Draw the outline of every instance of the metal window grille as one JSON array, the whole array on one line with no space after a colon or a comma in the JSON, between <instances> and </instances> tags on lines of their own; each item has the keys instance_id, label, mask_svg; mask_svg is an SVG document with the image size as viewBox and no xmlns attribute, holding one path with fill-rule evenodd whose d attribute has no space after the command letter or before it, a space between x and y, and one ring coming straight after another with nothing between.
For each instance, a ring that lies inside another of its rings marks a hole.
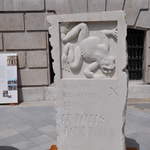
<instances>
[{"instance_id":1,"label":"metal window grille","mask_svg":"<svg viewBox=\"0 0 150 150\"><path fill-rule=\"evenodd\" d=\"M132 80L141 80L143 76L143 72L142 69L143 71L142 65L143 67L143 57L144 41L144 31L140 30L130 29L128 29L127 34L127 42L128 58L128 67L127 67L129 74L129 79Z\"/></svg>"}]
</instances>

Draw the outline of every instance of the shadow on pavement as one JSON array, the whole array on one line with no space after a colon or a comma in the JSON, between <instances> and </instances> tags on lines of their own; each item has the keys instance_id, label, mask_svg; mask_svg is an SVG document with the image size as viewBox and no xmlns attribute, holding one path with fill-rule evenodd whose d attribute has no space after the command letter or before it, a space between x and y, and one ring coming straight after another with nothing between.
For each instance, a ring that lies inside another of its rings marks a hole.
<instances>
[{"instance_id":1,"label":"shadow on pavement","mask_svg":"<svg viewBox=\"0 0 150 150\"><path fill-rule=\"evenodd\" d=\"M140 146L136 141L136 140L126 137L125 139L126 145L126 147L135 148L139 150ZM0 150L20 150L16 148L15 147L7 146L6 146L0 146Z\"/></svg>"},{"instance_id":2,"label":"shadow on pavement","mask_svg":"<svg viewBox=\"0 0 150 150\"><path fill-rule=\"evenodd\" d=\"M125 140L127 149L128 147L131 148L136 148L138 150L140 149L140 145L136 142L136 140L126 137Z\"/></svg>"},{"instance_id":3,"label":"shadow on pavement","mask_svg":"<svg viewBox=\"0 0 150 150\"><path fill-rule=\"evenodd\" d=\"M6 146L0 146L0 150L20 150L16 148L15 147L7 146Z\"/></svg>"}]
</instances>

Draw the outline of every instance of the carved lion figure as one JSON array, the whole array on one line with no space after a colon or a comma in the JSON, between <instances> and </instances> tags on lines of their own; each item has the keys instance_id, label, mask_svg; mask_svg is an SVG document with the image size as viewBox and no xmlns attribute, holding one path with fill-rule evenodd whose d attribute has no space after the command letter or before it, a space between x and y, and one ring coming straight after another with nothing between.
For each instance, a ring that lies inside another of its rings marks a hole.
<instances>
[{"instance_id":1,"label":"carved lion figure","mask_svg":"<svg viewBox=\"0 0 150 150\"><path fill-rule=\"evenodd\" d=\"M115 59L113 56L109 56L110 46L108 40L109 42L109 40L108 36L112 36L115 39L117 39L117 29L115 28L111 30L103 30L99 32L101 32L106 36L106 40L102 43L100 38L98 37L100 36L93 36L89 35L89 32L88 27L86 23L81 23L75 26L69 31L66 29L62 31L61 32L62 40L64 44L64 46L62 54L62 60L63 66L68 65L70 70L73 72L77 72L81 69L83 62L84 61L88 63L87 67L84 70L84 75L88 78L94 78L95 76L94 72L99 69L106 75L110 75L114 72L115 68ZM76 42L72 42L75 41L76 39ZM65 68L66 67L62 68L65 69Z\"/></svg>"}]
</instances>

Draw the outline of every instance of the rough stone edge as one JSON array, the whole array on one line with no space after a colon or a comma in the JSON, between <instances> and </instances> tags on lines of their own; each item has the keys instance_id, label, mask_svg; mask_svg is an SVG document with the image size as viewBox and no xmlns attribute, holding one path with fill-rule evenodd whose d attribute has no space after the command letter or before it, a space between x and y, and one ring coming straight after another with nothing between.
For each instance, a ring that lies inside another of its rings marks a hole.
<instances>
[{"instance_id":1,"label":"rough stone edge","mask_svg":"<svg viewBox=\"0 0 150 150\"><path fill-rule=\"evenodd\" d=\"M56 60L60 54L60 53L56 50L61 48L60 47L59 42L56 44L55 45L56 41L59 41L59 33L55 31L59 31L59 27L58 22L55 16L57 16L55 15L53 16L51 16L47 17L47 20L50 25L50 27L48 29L50 36L49 41L52 48L51 52L52 58L54 61L52 65L53 65L53 67L54 73L58 72L57 73L56 75L55 73L54 82L58 79L60 79L60 73L58 76L60 66L61 65L57 66L58 63L56 63ZM48 19L49 17L52 18L52 22ZM54 24L56 25L53 25Z\"/></svg>"}]
</instances>

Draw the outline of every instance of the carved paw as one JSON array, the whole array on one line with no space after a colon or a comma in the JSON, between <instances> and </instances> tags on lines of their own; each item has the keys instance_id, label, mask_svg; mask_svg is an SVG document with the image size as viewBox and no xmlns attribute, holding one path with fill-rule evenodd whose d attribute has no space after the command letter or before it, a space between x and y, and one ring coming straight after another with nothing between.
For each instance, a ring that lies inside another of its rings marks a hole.
<instances>
[{"instance_id":1,"label":"carved paw","mask_svg":"<svg viewBox=\"0 0 150 150\"><path fill-rule=\"evenodd\" d=\"M62 69L67 72L71 72L70 67L70 65L68 63L63 65Z\"/></svg>"},{"instance_id":2,"label":"carved paw","mask_svg":"<svg viewBox=\"0 0 150 150\"><path fill-rule=\"evenodd\" d=\"M84 75L88 78L90 78L88 79L94 78L94 73L89 71L89 69L85 69L84 71Z\"/></svg>"}]
</instances>

